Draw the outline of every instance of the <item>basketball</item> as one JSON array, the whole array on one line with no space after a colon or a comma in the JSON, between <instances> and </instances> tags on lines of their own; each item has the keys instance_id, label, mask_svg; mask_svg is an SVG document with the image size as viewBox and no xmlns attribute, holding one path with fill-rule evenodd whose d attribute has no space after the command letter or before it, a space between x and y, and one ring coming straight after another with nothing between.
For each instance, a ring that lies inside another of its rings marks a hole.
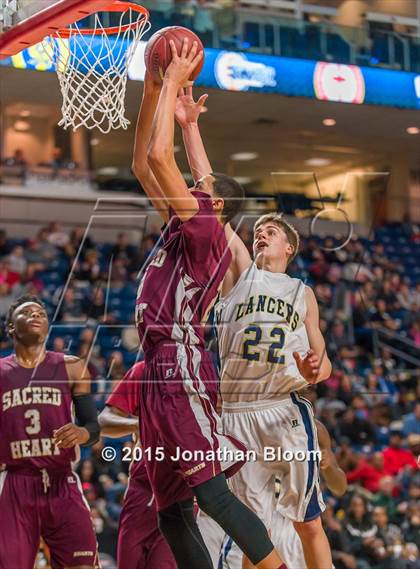
<instances>
[{"instance_id":1,"label":"basketball","mask_svg":"<svg viewBox=\"0 0 420 569\"><path fill-rule=\"evenodd\" d=\"M148 41L145 52L145 62L146 68L156 83L161 83L163 79L166 70L172 59L172 55L169 41L173 39L178 53L180 55L184 38L188 38L190 48L195 40L198 45L198 49L197 53L204 50L203 44L197 35L189 29L178 26L171 26L162 29L155 33ZM194 81L200 73L204 63L204 58L202 58L190 78L191 81Z\"/></svg>"}]
</instances>

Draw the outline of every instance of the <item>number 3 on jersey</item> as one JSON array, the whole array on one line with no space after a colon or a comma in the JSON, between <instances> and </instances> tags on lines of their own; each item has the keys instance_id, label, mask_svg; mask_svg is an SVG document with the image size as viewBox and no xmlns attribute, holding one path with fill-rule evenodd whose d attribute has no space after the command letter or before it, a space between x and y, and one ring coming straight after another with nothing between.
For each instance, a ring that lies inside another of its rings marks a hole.
<instances>
[{"instance_id":1,"label":"number 3 on jersey","mask_svg":"<svg viewBox=\"0 0 420 569\"><path fill-rule=\"evenodd\" d=\"M29 425L25 428L27 435L34 435L39 433L41 429L40 418L40 412L35 409L25 411L24 417L30 421Z\"/></svg>"},{"instance_id":2,"label":"number 3 on jersey","mask_svg":"<svg viewBox=\"0 0 420 569\"><path fill-rule=\"evenodd\" d=\"M258 349L259 344L261 344L262 334L262 330L260 326L256 325L250 325L245 329L244 334L247 339L243 342L243 347L242 358L252 361L260 361L261 353L261 349ZM267 362L275 364L285 364L285 355L280 355L278 351L283 349L285 342L285 334L283 328L279 327L273 327L269 334L269 337L274 340L269 346L267 354Z\"/></svg>"}]
</instances>

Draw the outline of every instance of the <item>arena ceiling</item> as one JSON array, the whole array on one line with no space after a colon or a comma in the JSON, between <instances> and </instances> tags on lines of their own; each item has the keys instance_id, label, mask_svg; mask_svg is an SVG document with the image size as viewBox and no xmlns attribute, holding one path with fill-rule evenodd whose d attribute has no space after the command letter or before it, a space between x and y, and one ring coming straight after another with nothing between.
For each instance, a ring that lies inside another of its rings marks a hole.
<instances>
[{"instance_id":1,"label":"arena ceiling","mask_svg":"<svg viewBox=\"0 0 420 569\"><path fill-rule=\"evenodd\" d=\"M360 105L353 105L316 101L305 98L289 98L276 95L209 90L208 106L210 111L202 118L202 130L214 170L252 179L252 188L269 188L270 173L275 171L306 172L316 171L320 177L341 173L356 168L389 169L394 161L406 161L410 168L420 170L420 135L409 135L406 131L407 127L420 126L420 115L418 111ZM30 105L35 116L44 116L48 106L53 114L61 105L57 79L53 73L41 73L7 68L0 68L0 100L6 113L14 112L25 105ZM130 167L134 128L108 135L92 134L99 142L94 148L95 163L100 166ZM142 83L129 81L126 105L128 115L134 126L142 89ZM256 152L259 157L247 162L231 160L231 155L239 152ZM182 170L187 172L187 164L181 151L177 156ZM334 118L336 126L326 128L321 121L326 118ZM324 165L312 166L306 162L314 159L323 161ZM178 132L177 143L182 143ZM197 90L197 95L205 91Z\"/></svg>"}]
</instances>

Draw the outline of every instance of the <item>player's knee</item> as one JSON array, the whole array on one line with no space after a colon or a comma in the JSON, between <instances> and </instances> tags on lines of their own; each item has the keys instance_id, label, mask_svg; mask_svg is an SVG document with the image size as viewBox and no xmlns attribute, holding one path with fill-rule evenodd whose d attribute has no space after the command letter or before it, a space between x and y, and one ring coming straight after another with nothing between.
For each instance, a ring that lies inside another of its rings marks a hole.
<instances>
[{"instance_id":1,"label":"player's knee","mask_svg":"<svg viewBox=\"0 0 420 569\"><path fill-rule=\"evenodd\" d=\"M301 522L294 522L294 526L301 539L312 539L317 537L323 531L322 527L321 518L320 516L312 520Z\"/></svg>"},{"instance_id":2,"label":"player's knee","mask_svg":"<svg viewBox=\"0 0 420 569\"><path fill-rule=\"evenodd\" d=\"M196 492L197 503L200 509L205 512L208 516L213 517L224 510L227 506L231 497L230 490L227 488L223 490L218 492L206 491L200 491Z\"/></svg>"}]
</instances>

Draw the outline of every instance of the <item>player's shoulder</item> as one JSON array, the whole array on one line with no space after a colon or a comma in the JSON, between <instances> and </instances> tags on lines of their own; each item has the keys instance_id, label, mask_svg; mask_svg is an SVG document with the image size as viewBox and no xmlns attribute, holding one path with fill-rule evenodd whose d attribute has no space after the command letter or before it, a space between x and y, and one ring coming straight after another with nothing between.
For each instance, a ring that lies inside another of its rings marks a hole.
<instances>
[{"instance_id":1,"label":"player's shoulder","mask_svg":"<svg viewBox=\"0 0 420 569\"><path fill-rule=\"evenodd\" d=\"M81 365L82 359L77 356L64 354L63 357L63 361L67 364L65 365L74 366ZM56 353L58 352L53 352Z\"/></svg>"},{"instance_id":2,"label":"player's shoulder","mask_svg":"<svg viewBox=\"0 0 420 569\"><path fill-rule=\"evenodd\" d=\"M80 379L83 374L85 373L86 369L86 361L78 357L73 355L68 355L66 354L62 356L62 360L64 363L70 380L76 380Z\"/></svg>"},{"instance_id":3,"label":"player's shoulder","mask_svg":"<svg viewBox=\"0 0 420 569\"><path fill-rule=\"evenodd\" d=\"M134 378L138 379L141 378L144 372L145 367L145 363L146 362L142 361L134 364L127 374L128 377Z\"/></svg>"}]
</instances>

